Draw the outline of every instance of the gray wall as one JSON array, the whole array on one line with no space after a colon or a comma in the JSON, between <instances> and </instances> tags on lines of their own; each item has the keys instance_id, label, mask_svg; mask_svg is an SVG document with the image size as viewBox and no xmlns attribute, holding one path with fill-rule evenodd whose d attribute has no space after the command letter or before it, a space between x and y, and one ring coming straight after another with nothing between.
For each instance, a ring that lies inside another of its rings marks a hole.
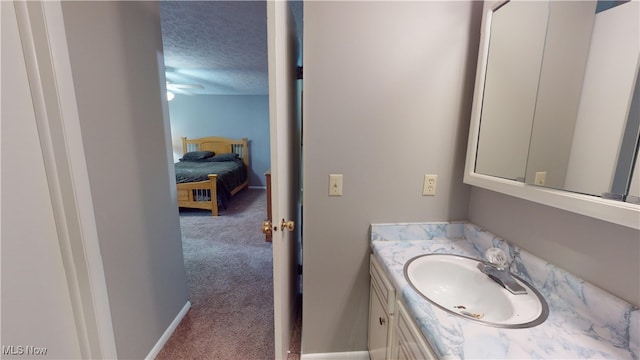
<instances>
[{"instance_id":1,"label":"gray wall","mask_svg":"<svg viewBox=\"0 0 640 360\"><path fill-rule=\"evenodd\" d=\"M639 231L508 196L479 188L473 188L470 199L469 216L470 221L544 259L602 288L635 305L640 305L640 235Z\"/></svg>"},{"instance_id":2,"label":"gray wall","mask_svg":"<svg viewBox=\"0 0 640 360\"><path fill-rule=\"evenodd\" d=\"M187 301L187 293L176 199L171 196L172 186L168 154L168 127L163 115L161 83L162 46L158 2L105 2L65 2L62 6L90 183L118 355L122 359L140 359L146 356Z\"/></svg>"},{"instance_id":3,"label":"gray wall","mask_svg":"<svg viewBox=\"0 0 640 360\"><path fill-rule=\"evenodd\" d=\"M269 128L269 110L268 95L197 95L193 96L177 95L169 104L174 161L178 161L182 154L182 146L181 137L185 136L191 138L210 136L220 136L232 138L249 138L249 157L250 161L249 186L266 186L264 174L270 167Z\"/></svg>"},{"instance_id":4,"label":"gray wall","mask_svg":"<svg viewBox=\"0 0 640 360\"><path fill-rule=\"evenodd\" d=\"M304 10L304 34L303 189L303 313L302 350L303 354L367 350L369 224L383 222L441 221L467 219L469 189L462 181L478 45L482 2L306 2ZM344 174L344 196L328 197L328 176L331 172ZM438 174L437 194L434 198L422 196L423 174Z\"/></svg>"}]
</instances>

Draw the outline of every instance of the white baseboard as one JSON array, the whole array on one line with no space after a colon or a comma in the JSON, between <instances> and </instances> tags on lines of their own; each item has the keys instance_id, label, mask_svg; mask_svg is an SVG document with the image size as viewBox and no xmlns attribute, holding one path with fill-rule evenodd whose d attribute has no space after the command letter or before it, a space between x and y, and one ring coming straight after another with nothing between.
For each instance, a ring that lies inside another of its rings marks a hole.
<instances>
[{"instance_id":1,"label":"white baseboard","mask_svg":"<svg viewBox=\"0 0 640 360\"><path fill-rule=\"evenodd\" d=\"M178 325L187 313L191 306L190 301L187 301L183 308L180 311L166 330L155 345L151 350L145 359L150 360L155 359L155 358L164 346L177 327Z\"/></svg>"},{"instance_id":2,"label":"white baseboard","mask_svg":"<svg viewBox=\"0 0 640 360\"><path fill-rule=\"evenodd\" d=\"M368 351L354 351L352 352L345 352L323 353L305 354L301 354L301 360L368 360L370 359Z\"/></svg>"}]
</instances>

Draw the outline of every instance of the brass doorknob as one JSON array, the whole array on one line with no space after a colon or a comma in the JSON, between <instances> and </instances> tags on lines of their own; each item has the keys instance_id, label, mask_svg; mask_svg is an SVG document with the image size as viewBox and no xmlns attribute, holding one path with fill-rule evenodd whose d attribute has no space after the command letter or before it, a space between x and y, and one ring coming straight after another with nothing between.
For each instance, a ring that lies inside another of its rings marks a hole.
<instances>
[{"instance_id":1,"label":"brass doorknob","mask_svg":"<svg viewBox=\"0 0 640 360\"><path fill-rule=\"evenodd\" d=\"M270 220L264 220L263 223L262 230L263 234L268 235L272 235L272 224Z\"/></svg>"},{"instance_id":2,"label":"brass doorknob","mask_svg":"<svg viewBox=\"0 0 640 360\"><path fill-rule=\"evenodd\" d=\"M286 229L290 231L293 231L295 227L295 223L292 221L285 221L285 219L282 219L281 224L281 230L283 231Z\"/></svg>"}]
</instances>

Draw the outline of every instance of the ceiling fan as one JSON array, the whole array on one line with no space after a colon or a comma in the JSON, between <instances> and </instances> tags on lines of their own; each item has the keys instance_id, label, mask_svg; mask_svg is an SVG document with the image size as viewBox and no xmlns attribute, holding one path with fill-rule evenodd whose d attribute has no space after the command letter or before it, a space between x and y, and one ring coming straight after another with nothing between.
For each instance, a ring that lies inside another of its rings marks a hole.
<instances>
[{"instance_id":1,"label":"ceiling fan","mask_svg":"<svg viewBox=\"0 0 640 360\"><path fill-rule=\"evenodd\" d=\"M204 89L204 86L200 84L181 84L171 83L167 81L166 86L169 100L173 98L174 93L178 94L189 95L194 95L194 93L189 90L194 89Z\"/></svg>"}]
</instances>

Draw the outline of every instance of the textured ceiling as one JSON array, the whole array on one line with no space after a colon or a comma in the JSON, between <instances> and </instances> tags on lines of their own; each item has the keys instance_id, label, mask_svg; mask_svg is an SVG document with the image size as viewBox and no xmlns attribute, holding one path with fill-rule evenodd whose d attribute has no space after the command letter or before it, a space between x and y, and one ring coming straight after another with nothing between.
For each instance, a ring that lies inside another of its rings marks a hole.
<instances>
[{"instance_id":1,"label":"textured ceiling","mask_svg":"<svg viewBox=\"0 0 640 360\"><path fill-rule=\"evenodd\" d=\"M239 95L268 94L267 33L266 1L161 1L160 5L162 33L167 82L178 84L200 84L203 89L187 89L194 94ZM302 9L302 2L290 3L297 23L301 25Z\"/></svg>"}]
</instances>

